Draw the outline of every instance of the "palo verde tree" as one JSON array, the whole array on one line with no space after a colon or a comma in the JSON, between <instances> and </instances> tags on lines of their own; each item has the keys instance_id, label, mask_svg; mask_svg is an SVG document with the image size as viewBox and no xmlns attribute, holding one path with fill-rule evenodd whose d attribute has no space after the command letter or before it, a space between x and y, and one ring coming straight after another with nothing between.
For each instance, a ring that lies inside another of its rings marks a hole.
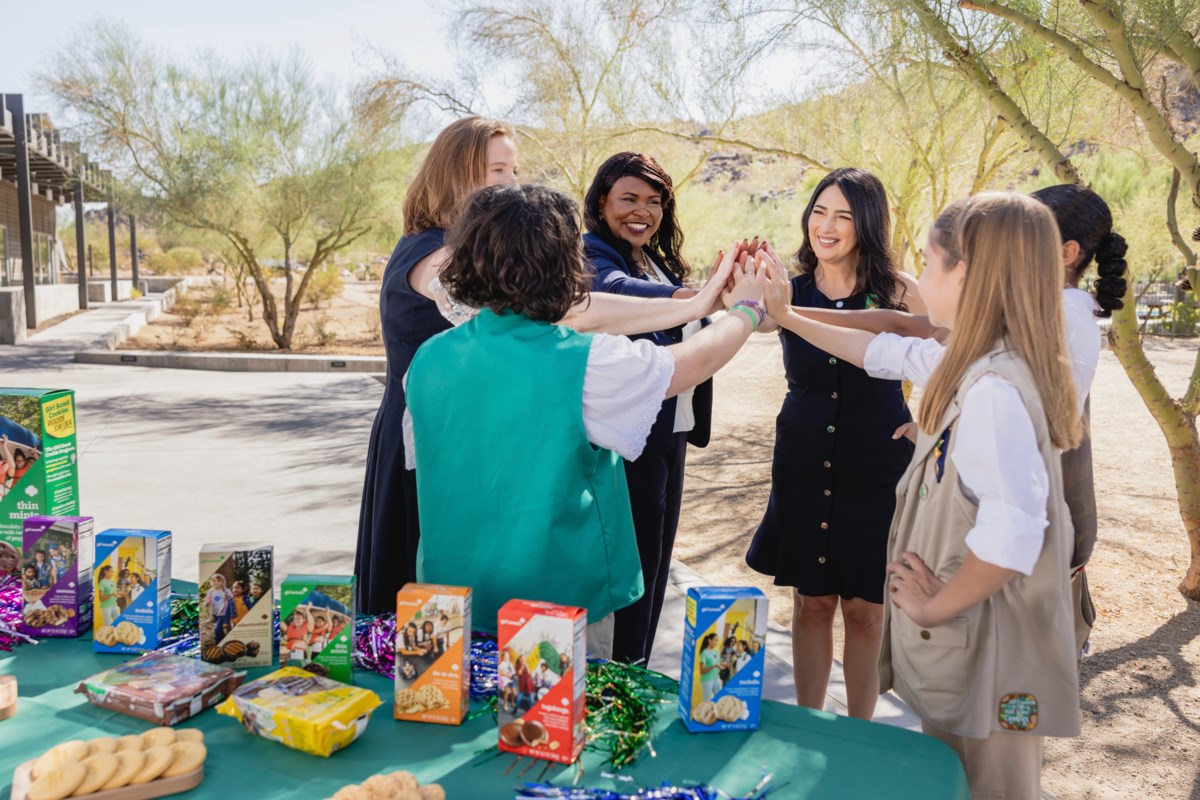
<instances>
[{"instance_id":1,"label":"palo verde tree","mask_svg":"<svg viewBox=\"0 0 1200 800\"><path fill-rule=\"evenodd\" d=\"M292 346L298 315L314 272L368 231L376 215L381 174L389 165L390 127L351 109L334 90L315 81L309 64L297 51L284 58L258 58L233 66L208 53L185 63L141 42L120 24L100 23L78 33L41 83L75 119L94 149L116 166L128 192L175 224L213 233L245 269L261 302L262 317L277 348Z\"/></svg>"}]
</instances>

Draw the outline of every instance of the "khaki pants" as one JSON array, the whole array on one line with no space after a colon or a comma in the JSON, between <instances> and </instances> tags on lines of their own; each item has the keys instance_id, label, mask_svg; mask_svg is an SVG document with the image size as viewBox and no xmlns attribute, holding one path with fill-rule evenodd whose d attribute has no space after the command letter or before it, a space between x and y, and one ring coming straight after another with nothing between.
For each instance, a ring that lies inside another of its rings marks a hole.
<instances>
[{"instance_id":1,"label":"khaki pants","mask_svg":"<svg viewBox=\"0 0 1200 800\"><path fill-rule=\"evenodd\" d=\"M589 657L596 658L611 659L613 651L615 622L613 614L609 614L600 620L590 624L586 628L587 649Z\"/></svg>"},{"instance_id":2,"label":"khaki pants","mask_svg":"<svg viewBox=\"0 0 1200 800\"><path fill-rule=\"evenodd\" d=\"M1095 611L1087 581L1086 569L1080 569L1071 579L1072 600L1074 613L1074 626L1078 659L1082 660L1084 648L1087 643L1095 621Z\"/></svg>"},{"instance_id":3,"label":"khaki pants","mask_svg":"<svg viewBox=\"0 0 1200 800\"><path fill-rule=\"evenodd\" d=\"M976 739L959 736L942 731L922 721L922 731L953 748L963 764L972 800L1040 800L1040 771L1042 763L1044 737L1025 733L1002 731L994 733L986 739Z\"/></svg>"}]
</instances>

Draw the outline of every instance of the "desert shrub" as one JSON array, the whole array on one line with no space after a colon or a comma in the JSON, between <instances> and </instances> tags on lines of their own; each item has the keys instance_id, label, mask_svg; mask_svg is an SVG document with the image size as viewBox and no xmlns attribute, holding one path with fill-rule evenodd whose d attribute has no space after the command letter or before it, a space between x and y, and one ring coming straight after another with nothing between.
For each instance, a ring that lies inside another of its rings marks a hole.
<instances>
[{"instance_id":1,"label":"desert shrub","mask_svg":"<svg viewBox=\"0 0 1200 800\"><path fill-rule=\"evenodd\" d=\"M312 302L315 308L319 308L322 302L331 300L341 295L344 288L344 283L338 267L333 264L326 264L315 271L310 280L306 290L306 298Z\"/></svg>"},{"instance_id":2,"label":"desert shrub","mask_svg":"<svg viewBox=\"0 0 1200 800\"><path fill-rule=\"evenodd\" d=\"M233 300L233 294L229 288L221 285L218 285L213 287L208 304L209 312L218 315L223 313L231 307Z\"/></svg>"},{"instance_id":3,"label":"desert shrub","mask_svg":"<svg viewBox=\"0 0 1200 800\"><path fill-rule=\"evenodd\" d=\"M310 324L310 329L317 344L322 347L328 346L334 343L337 339L337 334L333 329L333 325L337 324L326 315L322 314L316 317Z\"/></svg>"}]
</instances>

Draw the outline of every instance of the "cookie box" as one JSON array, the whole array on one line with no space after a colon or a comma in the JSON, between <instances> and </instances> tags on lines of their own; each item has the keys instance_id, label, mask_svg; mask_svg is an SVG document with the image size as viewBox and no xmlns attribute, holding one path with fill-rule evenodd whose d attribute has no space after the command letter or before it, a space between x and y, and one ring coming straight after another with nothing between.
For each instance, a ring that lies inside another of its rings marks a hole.
<instances>
[{"instance_id":1,"label":"cookie box","mask_svg":"<svg viewBox=\"0 0 1200 800\"><path fill-rule=\"evenodd\" d=\"M218 713L234 717L250 732L301 751L326 757L350 744L365 730L371 714L382 702L374 692L340 683L296 667L285 667L244 685L217 707Z\"/></svg>"},{"instance_id":2,"label":"cookie box","mask_svg":"<svg viewBox=\"0 0 1200 800\"><path fill-rule=\"evenodd\" d=\"M172 726L201 712L225 699L244 681L246 674L229 668L210 664L191 658L160 652L153 652L87 678L78 684L75 691L84 695L95 706L125 714L162 726Z\"/></svg>"},{"instance_id":3,"label":"cookie box","mask_svg":"<svg viewBox=\"0 0 1200 800\"><path fill-rule=\"evenodd\" d=\"M108 529L96 535L95 560L93 575L94 608L93 629L94 651L104 653L141 653L157 649L170 631L171 552L172 536L170 530Z\"/></svg>"},{"instance_id":4,"label":"cookie box","mask_svg":"<svg viewBox=\"0 0 1200 800\"><path fill-rule=\"evenodd\" d=\"M356 603L356 581L354 576L290 575L283 580L280 593L281 632L280 653L281 665L298 666L343 683L352 683L353 669L354 626Z\"/></svg>"},{"instance_id":5,"label":"cookie box","mask_svg":"<svg viewBox=\"0 0 1200 800\"><path fill-rule=\"evenodd\" d=\"M759 589L701 586L688 589L681 673L679 707L684 724L690 732L713 732L758 729L764 671L767 624L767 599Z\"/></svg>"},{"instance_id":6,"label":"cookie box","mask_svg":"<svg viewBox=\"0 0 1200 800\"><path fill-rule=\"evenodd\" d=\"M207 544L202 546L199 558L200 627L201 658L212 663L228 663L235 667L271 666L274 662L273 585L273 545L266 543L246 544Z\"/></svg>"},{"instance_id":7,"label":"cookie box","mask_svg":"<svg viewBox=\"0 0 1200 800\"><path fill-rule=\"evenodd\" d=\"M25 519L23 525L24 548L21 566L23 615L22 624L24 632L40 638L73 638L91 629L93 610L92 570L94 554L93 521L91 517L56 517L34 516Z\"/></svg>"},{"instance_id":8,"label":"cookie box","mask_svg":"<svg viewBox=\"0 0 1200 800\"><path fill-rule=\"evenodd\" d=\"M463 587L408 583L397 594L394 718L402 720L457 725L463 721L469 708L471 607L471 589Z\"/></svg>"},{"instance_id":9,"label":"cookie box","mask_svg":"<svg viewBox=\"0 0 1200 800\"><path fill-rule=\"evenodd\" d=\"M509 600L498 612L498 648L497 653L499 750L562 763L573 763L582 751L585 735L586 628L587 614L586 609L525 600Z\"/></svg>"}]
</instances>

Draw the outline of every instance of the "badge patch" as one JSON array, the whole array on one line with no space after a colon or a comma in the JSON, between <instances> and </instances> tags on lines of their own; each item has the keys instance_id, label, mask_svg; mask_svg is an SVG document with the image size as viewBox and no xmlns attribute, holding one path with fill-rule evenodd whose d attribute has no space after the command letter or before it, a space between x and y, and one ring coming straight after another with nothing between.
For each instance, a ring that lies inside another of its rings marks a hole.
<instances>
[{"instance_id":1,"label":"badge patch","mask_svg":"<svg viewBox=\"0 0 1200 800\"><path fill-rule=\"evenodd\" d=\"M1038 703L1035 695L1024 693L1012 693L1002 697L999 704L999 721L1003 729L1018 731L1029 731L1036 728L1038 720Z\"/></svg>"},{"instance_id":2,"label":"badge patch","mask_svg":"<svg viewBox=\"0 0 1200 800\"><path fill-rule=\"evenodd\" d=\"M951 433L952 427L948 426L943 432L937 441L935 445L933 453L935 460L935 476L936 482L940 483L942 479L945 467L945 463L948 449L947 444Z\"/></svg>"}]
</instances>

